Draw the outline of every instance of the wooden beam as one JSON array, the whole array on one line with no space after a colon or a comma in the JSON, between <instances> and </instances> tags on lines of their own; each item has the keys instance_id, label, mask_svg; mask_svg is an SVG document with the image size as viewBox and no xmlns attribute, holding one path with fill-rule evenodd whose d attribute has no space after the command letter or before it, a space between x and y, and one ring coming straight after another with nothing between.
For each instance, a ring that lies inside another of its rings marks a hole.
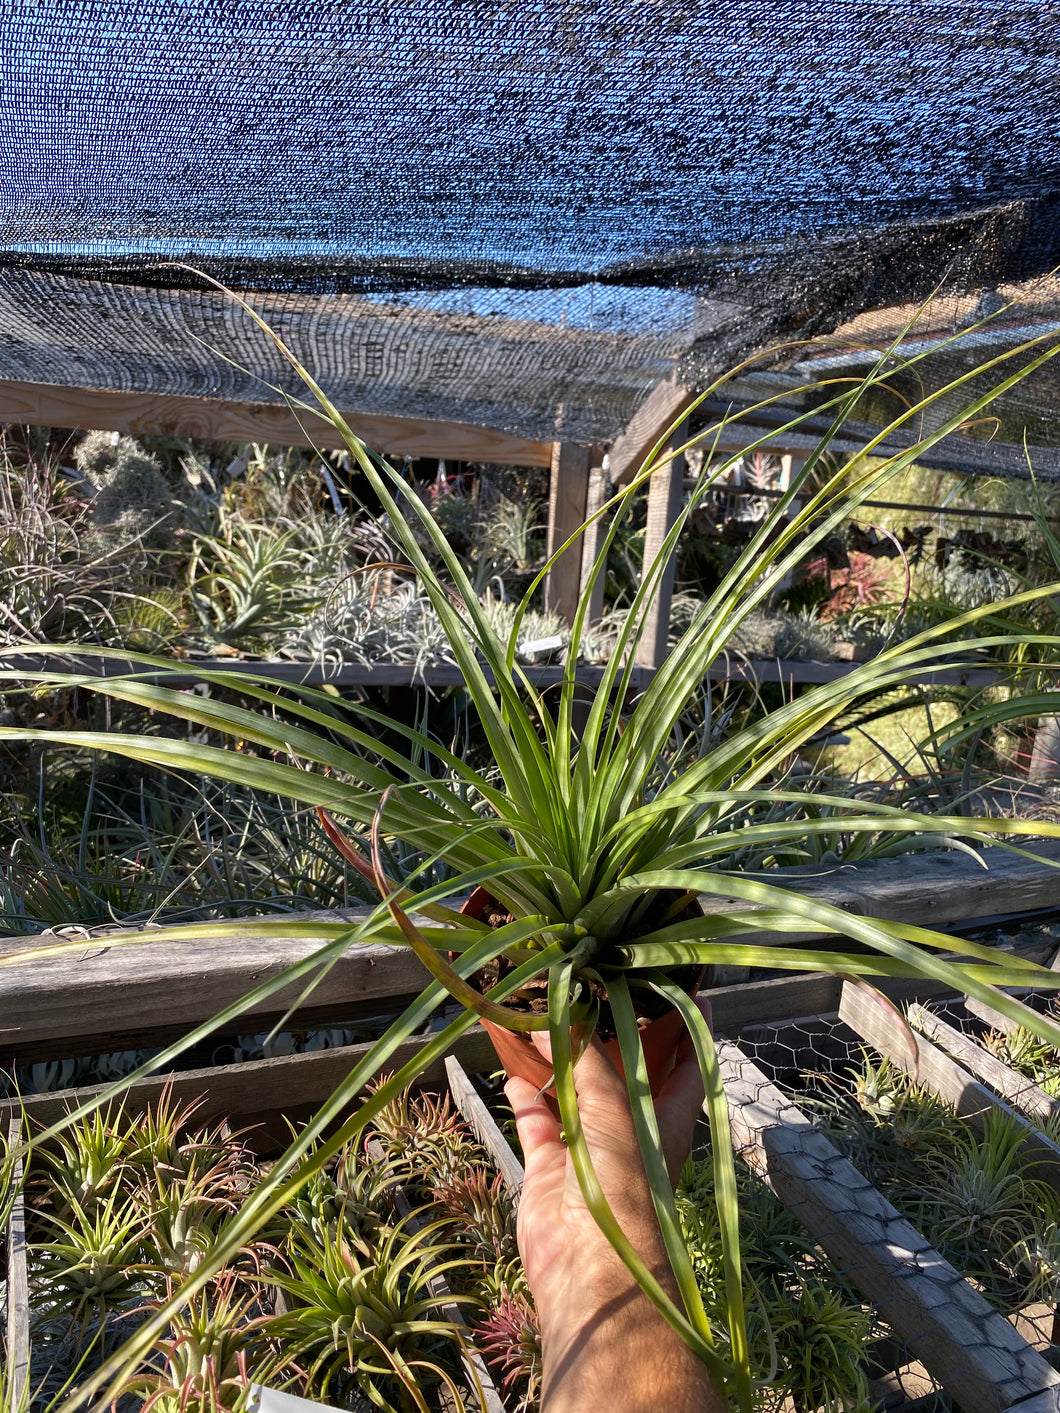
<instances>
[{"instance_id":1,"label":"wooden beam","mask_svg":"<svg viewBox=\"0 0 1060 1413\"><path fill-rule=\"evenodd\" d=\"M163 680L174 687L209 680L209 673L255 676L280 684L388 687L459 687L466 681L460 668L450 663L418 670L413 664L341 662L195 658L173 659L171 669L145 670L142 665L120 658L76 657L76 653L35 655L29 647L12 651L0 650L0 670L7 678L44 672L67 673L106 678L133 674L145 680ZM836 681L856 670L861 665L849 662L822 663L775 660L726 660L712 662L705 676L712 681L780 682L786 685ZM1004 672L991 668L972 666L925 671L908 676L905 684L915 686L951 685L977 687L993 685L1005 679ZM525 665L520 670L537 687L551 686L563 679L562 667ZM605 670L602 666L583 663L578 670L579 680L597 686ZM492 668L482 667L486 677L492 681Z\"/></svg>"},{"instance_id":2,"label":"wooden beam","mask_svg":"<svg viewBox=\"0 0 1060 1413\"><path fill-rule=\"evenodd\" d=\"M325 913L250 918L195 937L176 927L88 932L80 939L48 935L0 939L0 1056L25 1062L131 1048L126 1037L181 1033L313 953L339 929L366 919L367 908ZM938 928L979 915L1041 908L1055 899L1057 869L998 847L981 850L982 861L954 852L867 861L822 875L815 867L770 871L771 881L850 912ZM389 998L418 994L428 977L422 965L406 946L356 945L337 958L298 1012L299 1026L386 1012ZM831 978L782 978L716 992L718 1026L732 1030L759 1020L837 1010L839 985ZM299 999L304 982L293 982L245 1013L235 1029L259 1030ZM939 992L935 984L895 982L893 994L927 996ZM758 934L758 943L790 943L814 936L806 934ZM704 913L726 912L733 904L725 898L703 898ZM1034 846L1047 859L1060 859L1059 843L1042 841Z\"/></svg>"},{"instance_id":3,"label":"wooden beam","mask_svg":"<svg viewBox=\"0 0 1060 1413\"><path fill-rule=\"evenodd\" d=\"M986 1050L973 1038L951 1025L925 1006L918 1003L909 1008L908 1017L911 1025L928 1039L939 1046L978 1080L985 1084L1007 1102L1039 1124L1055 1123L1060 1117L1060 1101L1044 1092L1030 1079L1020 1074Z\"/></svg>"},{"instance_id":4,"label":"wooden beam","mask_svg":"<svg viewBox=\"0 0 1060 1413\"><path fill-rule=\"evenodd\" d=\"M638 409L624 432L612 443L608 456L608 469L612 484L617 487L624 485L636 475L653 449L695 400L697 395L686 387L669 380L658 385Z\"/></svg>"},{"instance_id":5,"label":"wooden beam","mask_svg":"<svg viewBox=\"0 0 1060 1413\"><path fill-rule=\"evenodd\" d=\"M133 434L202 438L207 440L268 442L283 445L343 449L343 441L331 423L311 413L296 412L283 405L84 388L68 388L29 382L0 381L0 423L79 429L101 429ZM551 444L514 436L500 430L464 423L361 413L342 408L351 429L375 451L395 455L548 467L551 459Z\"/></svg>"},{"instance_id":6,"label":"wooden beam","mask_svg":"<svg viewBox=\"0 0 1060 1413\"><path fill-rule=\"evenodd\" d=\"M127 1114L142 1112L170 1093L178 1105L203 1098L196 1120L219 1116L247 1121L254 1117L278 1114L297 1114L319 1106L345 1081L358 1063L371 1053L375 1041L355 1045L193 1070L168 1072L136 1081L126 1089L122 1104ZM61 1120L74 1108L95 1098L109 1086L98 1085L32 1095L0 1102L0 1121L10 1124L23 1110L32 1124L49 1125ZM496 1054L484 1032L476 1025L455 1043L452 1050L472 1073L485 1071L496 1065ZM399 1044L386 1066L393 1073L417 1058L432 1036L420 1036ZM425 1066L417 1082L444 1086L447 1077L441 1057Z\"/></svg>"},{"instance_id":7,"label":"wooden beam","mask_svg":"<svg viewBox=\"0 0 1060 1413\"><path fill-rule=\"evenodd\" d=\"M547 546L549 558L585 523L590 471L590 448L571 443L555 442L552 449ZM581 585L582 543L580 538L549 569L545 582L545 607L563 617L568 624L573 622Z\"/></svg>"},{"instance_id":8,"label":"wooden beam","mask_svg":"<svg viewBox=\"0 0 1060 1413\"><path fill-rule=\"evenodd\" d=\"M524 1178L524 1168L506 1140L490 1111L478 1094L472 1082L456 1057L451 1055L446 1058L445 1067L453 1099L465 1121L487 1152L508 1190L516 1194L521 1190Z\"/></svg>"},{"instance_id":9,"label":"wooden beam","mask_svg":"<svg viewBox=\"0 0 1060 1413\"><path fill-rule=\"evenodd\" d=\"M686 457L681 453L672 455L652 472L648 485L647 521L644 542L642 575L646 575L653 571L656 558L662 550L666 538L678 520L682 504ZM675 553L671 553L645 609L645 624L636 649L636 661L639 666L655 669L661 665L667 654L670 619L675 569ZM687 424L682 424L676 431L669 450L674 451L685 441Z\"/></svg>"}]
</instances>

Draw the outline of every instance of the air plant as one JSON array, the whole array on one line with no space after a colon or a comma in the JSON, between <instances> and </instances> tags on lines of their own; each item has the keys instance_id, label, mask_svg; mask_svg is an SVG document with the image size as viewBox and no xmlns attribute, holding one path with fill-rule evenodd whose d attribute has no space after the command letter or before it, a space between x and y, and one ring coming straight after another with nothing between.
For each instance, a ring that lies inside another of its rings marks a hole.
<instances>
[{"instance_id":1,"label":"air plant","mask_svg":"<svg viewBox=\"0 0 1060 1413\"><path fill-rule=\"evenodd\" d=\"M476 1320L476 1337L488 1363L500 1378L500 1391L520 1411L536 1406L539 1395L542 1371L541 1331L536 1311L527 1294L504 1291L485 1316Z\"/></svg>"},{"instance_id":2,"label":"air plant","mask_svg":"<svg viewBox=\"0 0 1060 1413\"><path fill-rule=\"evenodd\" d=\"M428 1172L432 1204L436 1209L453 1220L452 1234L455 1241L475 1259L489 1266L507 1266L518 1258L514 1209L504 1190L503 1180L500 1175L492 1175L483 1167L468 1166L463 1172L451 1173L436 1179Z\"/></svg>"},{"instance_id":3,"label":"air plant","mask_svg":"<svg viewBox=\"0 0 1060 1413\"><path fill-rule=\"evenodd\" d=\"M36 1267L51 1300L61 1299L66 1309L87 1328L89 1322L138 1301L143 1295L150 1270L145 1254L150 1219L141 1205L118 1187L112 1187L104 1196L97 1193L85 1204L71 1197L64 1206L65 1217L45 1210L37 1218L48 1239L35 1241Z\"/></svg>"},{"instance_id":4,"label":"air plant","mask_svg":"<svg viewBox=\"0 0 1060 1413\"><path fill-rule=\"evenodd\" d=\"M393 1162L395 1175L417 1188L443 1183L466 1172L472 1157L484 1158L484 1153L478 1147L470 1151L466 1131L454 1110L449 1095L416 1094L406 1089L387 1100L373 1117L373 1130Z\"/></svg>"},{"instance_id":5,"label":"air plant","mask_svg":"<svg viewBox=\"0 0 1060 1413\"><path fill-rule=\"evenodd\" d=\"M287 1246L288 1273L277 1271L270 1277L284 1292L289 1313L274 1317L269 1332L281 1341L286 1359L304 1363L309 1384L339 1398L358 1390L385 1413L407 1413L408 1409L426 1407L417 1389L417 1381L443 1382L463 1409L453 1376L447 1371L459 1349L459 1334L441 1311L445 1304L464 1298L432 1288L433 1275L449 1270L456 1262L438 1259L437 1231L430 1225L411 1236L403 1221L381 1229L369 1255L340 1232L335 1240L320 1242L310 1229L296 1221L291 1223Z\"/></svg>"},{"instance_id":6,"label":"air plant","mask_svg":"<svg viewBox=\"0 0 1060 1413\"><path fill-rule=\"evenodd\" d=\"M196 1294L172 1322L169 1334L158 1343L156 1354L160 1369L142 1371L129 1380L120 1393L142 1398L141 1413L245 1413L252 1377L259 1378L277 1359L264 1334L269 1318L261 1313L256 1295L241 1289L230 1273Z\"/></svg>"},{"instance_id":7,"label":"air plant","mask_svg":"<svg viewBox=\"0 0 1060 1413\"><path fill-rule=\"evenodd\" d=\"M974 1271L982 1266L984 1254L1004 1255L1013 1250L1026 1234L1029 1213L1048 1213L1057 1207L1054 1191L1033 1173L1034 1157L1024 1146L1022 1130L1013 1116L993 1109L985 1115L981 1137L969 1137L956 1154L929 1154L925 1165L927 1177L918 1205L918 1223L961 1270Z\"/></svg>"},{"instance_id":8,"label":"air plant","mask_svg":"<svg viewBox=\"0 0 1060 1413\"><path fill-rule=\"evenodd\" d=\"M87 1114L56 1136L56 1144L40 1148L39 1157L45 1166L50 1187L63 1199L57 1214L62 1217L75 1207L84 1213L91 1210L97 1202L114 1194L118 1188L130 1146L127 1126L121 1122L121 1109L107 1109Z\"/></svg>"},{"instance_id":9,"label":"air plant","mask_svg":"<svg viewBox=\"0 0 1060 1413\"><path fill-rule=\"evenodd\" d=\"M779 1352L783 1351L783 1386L790 1394L797 1413L823 1408L868 1408L868 1381L865 1363L866 1346L875 1322L872 1313L846 1299L832 1286L808 1276L798 1281L793 1292L786 1291L769 1303L769 1325Z\"/></svg>"},{"instance_id":10,"label":"air plant","mask_svg":"<svg viewBox=\"0 0 1060 1413\"><path fill-rule=\"evenodd\" d=\"M762 842L773 850L837 830L837 819L792 815L766 825L746 821L749 807L798 806L803 792L780 773L805 742L820 738L857 701L898 687L922 669L962 665L970 652L997 653L1029 640L1052 654L1060 640L1019 631L976 634L999 610L985 605L887 648L851 672L737 725L676 772L665 758L676 724L748 616L768 602L790 570L892 477L1060 351L1047 337L1013 346L902 409L846 467L828 466L833 438L895 368L913 368L929 354L887 351L863 379L819 389L817 405L751 441L797 432L806 415L829 416L831 425L638 699L634 692L634 651L683 524L733 459L724 456L700 484L642 579L581 730L575 731L578 653L590 607L588 592L577 605L563 677L554 690L540 691L517 666L520 614L506 640L493 634L466 573L426 506L391 467L366 449L308 372L244 301L243 306L294 365L378 497L393 533L436 613L481 724L491 757L481 767L382 712L307 689L289 695L241 675L205 674L263 705L261 712L131 677L49 676L228 735L233 747L128 734L0 729L3 738L66 740L271 791L322 811L345 858L374 882L383 900L361 925L310 923L321 950L192 1032L197 1039L354 945L383 941L410 947L432 977L224 1224L206 1260L85 1387L85 1396L109 1386L186 1301L411 1081L481 1018L517 1035L548 1029L558 1107L583 1194L598 1223L655 1308L745 1409L754 1401L745 1322L737 1203L724 1098L712 1037L687 988L704 965L724 964L849 975L931 977L1016 1016L1003 985L1060 985L1058 976L1023 959L923 928L858 916L764 878L724 868L733 853ZM655 1122L639 1022L674 1007L692 1035L709 1099L730 1355L723 1356L686 1250ZM572 1027L581 1038L603 1025L602 992L620 1050L638 1139L679 1296L676 1301L644 1264L600 1193L579 1121ZM924 837L970 845L1060 832L1045 822L916 813L889 805L815 793L814 804L841 812L844 833ZM359 1290L376 1278L354 1263L333 1271L341 1298L308 1296L317 1368L351 1373L344 1329L373 1372L397 1374L397 1363L354 1317ZM633 498L669 451L670 428L632 481L600 513L613 515L590 579L601 572ZM417 890L386 873L388 843L445 864L448 876ZM444 1004L456 1006L417 1046L416 1057L351 1109L351 1102ZM757 945L760 930L838 935L845 949ZM457 911L452 901L478 884L489 888L497 926ZM885 459L876 455L889 433L925 425L933 430ZM726 415L698 437L730 444L738 417ZM1054 584L1018 594L1002 607L1011 612L1057 592ZM728 901L704 917L684 904L697 895ZM305 1280L329 1255L315 1249L300 1257ZM984 707L979 726L1016 710L1007 702ZM1039 1015L1040 1034L1060 1045L1060 1024ZM538 1009L507 1004L532 987ZM166 662L142 657L144 672L156 680ZM349 833L371 840L366 854Z\"/></svg>"}]
</instances>

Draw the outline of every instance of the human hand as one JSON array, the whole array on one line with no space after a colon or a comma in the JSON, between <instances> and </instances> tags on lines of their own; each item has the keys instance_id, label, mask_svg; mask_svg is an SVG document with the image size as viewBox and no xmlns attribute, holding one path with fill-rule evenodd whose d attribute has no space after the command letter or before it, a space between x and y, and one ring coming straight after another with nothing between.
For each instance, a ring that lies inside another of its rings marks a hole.
<instances>
[{"instance_id":1,"label":"human hand","mask_svg":"<svg viewBox=\"0 0 1060 1413\"><path fill-rule=\"evenodd\" d=\"M541 1321L544 1355L543 1401L549 1413L568 1407L584 1410L595 1406L589 1393L598 1377L600 1395L614 1412L638 1408L659 1396L659 1378L677 1381L668 1385L673 1412L719 1406L705 1369L645 1297L587 1209L557 1120L529 1082L512 1078L506 1086L524 1153L525 1174L518 1218L519 1249ZM678 1298L636 1139L625 1083L601 1047L594 1042L581 1057L573 1070L583 1132L603 1193L628 1239L673 1299ZM656 1114L671 1181L675 1182L690 1149L693 1127L703 1101L703 1087L691 1039L685 1032L676 1052L674 1066L655 1100ZM623 1390L616 1403L616 1358L621 1364ZM533 1041L548 1055L548 1037L535 1032Z\"/></svg>"}]
</instances>

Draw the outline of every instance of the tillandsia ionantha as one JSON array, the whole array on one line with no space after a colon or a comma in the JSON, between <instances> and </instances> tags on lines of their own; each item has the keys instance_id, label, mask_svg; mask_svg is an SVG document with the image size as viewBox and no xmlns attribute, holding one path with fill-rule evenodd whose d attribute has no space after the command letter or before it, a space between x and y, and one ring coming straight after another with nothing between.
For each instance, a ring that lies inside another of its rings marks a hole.
<instances>
[{"instance_id":1,"label":"tillandsia ionantha","mask_svg":"<svg viewBox=\"0 0 1060 1413\"><path fill-rule=\"evenodd\" d=\"M413 727L310 688L279 690L242 673L203 672L204 680L258 702L260 711L167 686L165 659L139 657L142 675L40 674L183 720L232 742L228 746L137 734L4 730L6 739L64 741L277 794L321 811L338 846L377 884L383 899L359 925L264 920L255 929L317 938L319 950L161 1051L156 1066L286 985L312 982L344 949L381 941L408 946L425 965L425 985L219 1230L209 1252L174 1296L80 1389L81 1401L101 1396L223 1264L336 1152L481 1017L510 1032L549 1031L557 1100L568 1144L589 1209L649 1298L744 1409L753 1399L743 1305L736 1194L722 1080L710 1030L680 979L683 969L723 964L877 977L927 976L1006 1010L1005 984L1060 985L1060 977L1024 960L924 928L857 916L785 887L782 876L754 876L725 867L733 853L761 839L778 848L825 832L910 838L968 847L1060 832L1043 822L935 814L816 792L812 813L784 764L854 703L907 682L916 672L965 665L969 653L1001 655L1020 642L1053 661L1060 637L996 629L997 615L1044 599L1058 588L1048 584L960 614L880 652L869 661L710 740L676 771L660 763L679 717L748 615L764 605L809 551L896 474L1060 352L1050 335L1008 348L900 410L849 462L836 469L829 450L845 423L894 370L915 371L928 352L902 355L899 339L861 380L817 384L814 414L830 426L646 687L636 691L634 652L676 541L694 508L735 459L716 450L780 395L711 423L693 439L712 454L708 468L642 579L583 721L578 721L578 646L587 628L591 590L640 486L673 453L670 427L637 475L593 517L610 521L574 616L565 666L553 690L539 689L516 659L521 624L544 571L531 582L505 638L496 635L461 564L426 506L389 465L364 446L311 375L245 300L237 301L296 369L316 402L296 405L335 427L383 508L389 529L436 611L488 744L490 763L480 768ZM724 1350L708 1317L681 1232L651 1101L639 1024L660 1003L676 1007L692 1037L702 1069L711 1121L728 1330ZM577 1047L605 1022L618 1041L642 1155L681 1300L676 1303L641 1260L601 1195L580 1126L573 1074ZM386 876L388 844L416 852L422 868L442 859L449 873L428 886ZM443 1005L459 1006L396 1073L365 1097L365 1084L394 1066L396 1051ZM982 708L974 724L1054 711L1044 694ZM765 930L847 938L841 950L758 942ZM496 924L457 911L455 901L480 885L492 894ZM920 425L929 411L933 430L892 453L886 439ZM810 412L786 413L777 435L797 430ZM1042 1015L1041 1036L1060 1043L1060 1025ZM155 946L156 934L123 938L121 945ZM727 901L706 912L686 906L696 898ZM535 1009L509 1002L536 987ZM751 453L773 434L745 432ZM472 980L485 971L495 982L486 995ZM703 391L704 400L721 391L728 374ZM163 935L184 938L203 929L182 927ZM780 803L791 810L762 821Z\"/></svg>"}]
</instances>

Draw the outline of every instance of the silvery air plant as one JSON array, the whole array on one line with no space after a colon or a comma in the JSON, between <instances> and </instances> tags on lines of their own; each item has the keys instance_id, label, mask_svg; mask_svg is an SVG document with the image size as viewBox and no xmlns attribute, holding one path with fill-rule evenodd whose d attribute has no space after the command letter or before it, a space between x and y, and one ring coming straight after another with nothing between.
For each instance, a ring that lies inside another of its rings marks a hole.
<instances>
[{"instance_id":1,"label":"silvery air plant","mask_svg":"<svg viewBox=\"0 0 1060 1413\"><path fill-rule=\"evenodd\" d=\"M639 697L633 694L635 646L666 563L690 513L735 459L718 454L642 580L586 716L575 731L577 650L587 629L588 593L577 606L561 684L539 691L516 662L522 624L541 576L533 581L505 637L498 636L427 505L354 435L322 389L247 304L244 309L296 368L316 402L299 406L332 422L382 504L392 534L437 614L490 748L489 766L479 768L414 728L311 688L282 693L243 674L203 673L211 683L257 700L260 711L175 690L157 676L165 660L138 658L154 680L47 674L227 736L227 747L155 736L50 732L45 737L238 783L320 810L335 845L378 886L382 901L358 926L283 919L256 928L318 939L316 956L268 982L153 1059L155 1067L294 980L307 984L343 950L378 942L408 946L424 964L424 989L384 1033L221 1229L210 1251L181 1287L84 1386L83 1398L104 1396L221 1266L382 1108L481 1019L502 1036L548 1030L562 1125L586 1200L597 1221L653 1303L744 1409L754 1398L745 1331L735 1182L724 1095L712 1037L690 994L702 968L715 964L836 973L859 978L930 977L1014 1014L1000 985L1060 985L1059 977L1023 960L922 928L853 915L784 887L783 878L740 873L730 859L758 841L780 852L825 833L965 847L1060 831L1040 822L933 815L815 792L812 811L784 764L858 701L896 688L923 669L939 670L1027 642L1038 655L1053 656L1060 639L984 630L988 622L1058 591L1050 584L963 614L880 652L872 661L730 729L677 767L663 769L678 721L731 639L810 551L905 467L1058 352L1043 338L1009 349L910 406L839 471L828 454L835 434L894 370L914 368L927 354L903 358L896 343L855 386L848 378L822 389L831 426ZM666 1010L663 1025L689 1028L704 1076L722 1240L727 1329L711 1327L685 1246L655 1123L641 1026ZM572 1074L578 1047L594 1032L615 1037L640 1144L682 1304L673 1302L636 1254L599 1192L581 1129ZM672 427L637 475L599 514L610 518L595 569L601 573L636 493L666 452ZM1056 709L1045 695L986 707L967 730ZM444 862L445 880L414 889L386 875L386 858L396 854L418 858L422 878ZM443 1007L451 1008L408 1063L367 1092L367 1084L394 1069L397 1050ZM839 950L758 943L762 932L835 935ZM925 422L937 429L896 455L877 451L890 432ZM734 442L731 419L722 417L696 439L705 449ZM131 940L145 947L208 930L180 927ZM1042 1037L1060 1043L1060 1026L1039 1016ZM693 906L699 898L730 900L721 912ZM462 913L455 902L480 889L477 907ZM9 729L8 738L46 739L40 732ZM778 435L796 429L809 412L793 414ZM971 386L962 412L945 415ZM954 747L965 727L949 728Z\"/></svg>"}]
</instances>

